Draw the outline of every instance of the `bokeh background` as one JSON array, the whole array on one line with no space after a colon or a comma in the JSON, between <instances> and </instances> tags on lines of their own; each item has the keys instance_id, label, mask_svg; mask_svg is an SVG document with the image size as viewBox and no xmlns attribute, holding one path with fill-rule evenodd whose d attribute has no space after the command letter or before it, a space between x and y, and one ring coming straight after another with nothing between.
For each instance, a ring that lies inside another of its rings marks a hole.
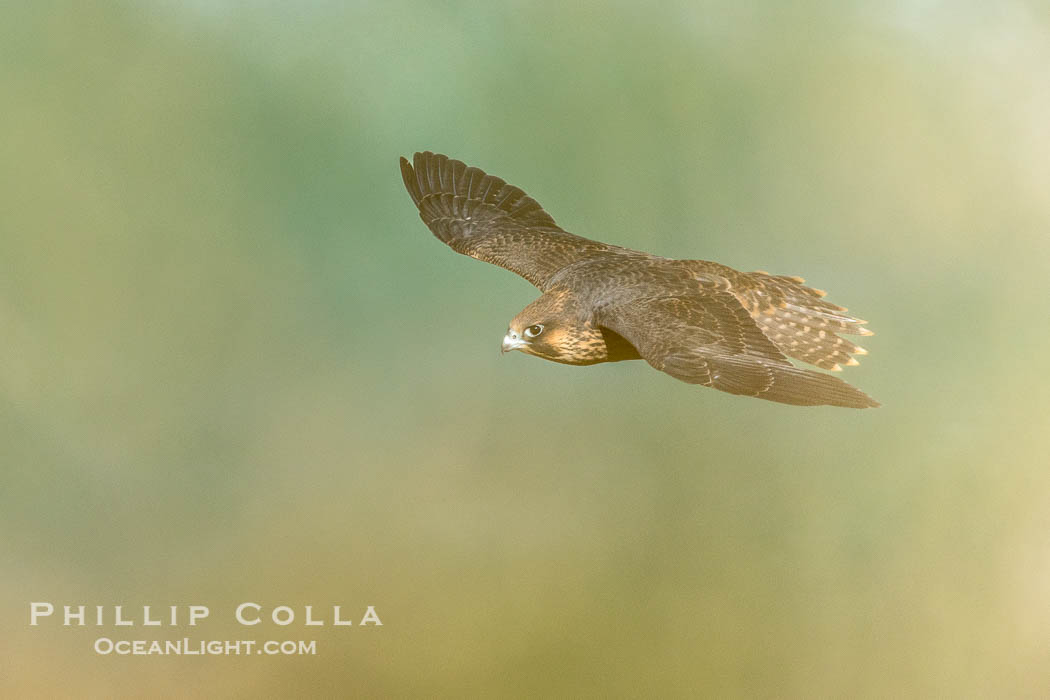
<instances>
[{"instance_id":1,"label":"bokeh background","mask_svg":"<svg viewBox=\"0 0 1050 700\"><path fill-rule=\"evenodd\" d=\"M199 2L5 4L0 12L0 487L0 695L8 697L111 696L849 696L1040 696L1050 688L1050 386L1042 364L1050 341L1050 16L1043 2L673 2L667 3ZM425 230L400 182L396 158L424 148L447 153L520 185L571 231L634 248L801 276L872 323L871 355L845 377L885 403L875 411L790 408L686 386L635 362L579 369L497 352L506 324L537 292L514 275L451 253ZM28 627L28 601L76 604L209 604L213 617L202 630L133 628L125 637L318 639L317 657L98 657L90 645L109 628ZM231 607L247 599L266 605L377 607L382 629L237 628Z\"/></svg>"}]
</instances>

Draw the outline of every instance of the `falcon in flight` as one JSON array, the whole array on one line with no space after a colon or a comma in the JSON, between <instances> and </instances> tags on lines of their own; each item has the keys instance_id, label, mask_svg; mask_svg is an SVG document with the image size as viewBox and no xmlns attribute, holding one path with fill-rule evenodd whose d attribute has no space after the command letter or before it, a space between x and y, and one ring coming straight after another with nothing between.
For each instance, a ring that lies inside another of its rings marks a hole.
<instances>
[{"instance_id":1,"label":"falcon in flight","mask_svg":"<svg viewBox=\"0 0 1050 700\"><path fill-rule=\"evenodd\" d=\"M426 226L456 252L509 269L535 285L543 293L512 320L502 343L502 351L515 350L571 366L639 359L680 380L735 394L795 405L827 405L855 408L878 407L877 401L833 375L795 366L789 358L834 371L859 363L853 356L867 352L840 335L870 335L864 321L845 314L846 308L824 301L825 292L805 286L801 277L773 275L762 271L744 273L714 262L670 259L583 238L564 231L535 200L503 180L444 155L424 152L399 160L404 183Z\"/></svg>"}]
</instances>

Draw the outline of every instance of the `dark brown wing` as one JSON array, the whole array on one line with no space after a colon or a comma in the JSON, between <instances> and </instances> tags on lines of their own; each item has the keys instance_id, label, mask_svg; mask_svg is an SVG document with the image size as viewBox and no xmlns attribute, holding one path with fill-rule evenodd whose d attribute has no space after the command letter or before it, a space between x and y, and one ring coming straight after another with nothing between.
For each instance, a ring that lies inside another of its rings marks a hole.
<instances>
[{"instance_id":1,"label":"dark brown wing","mask_svg":"<svg viewBox=\"0 0 1050 700\"><path fill-rule=\"evenodd\" d=\"M411 164L403 157L400 161L404 183L424 222L437 237L458 252L511 270L542 289L554 273L572 263L589 256L608 250L610 246L573 235L561 229L539 204L520 189L463 162L429 152L416 153Z\"/></svg>"},{"instance_id":2,"label":"dark brown wing","mask_svg":"<svg viewBox=\"0 0 1050 700\"><path fill-rule=\"evenodd\" d=\"M875 400L834 376L793 366L759 328L750 314L729 291L712 291L694 295L645 299L602 311L597 323L621 335L635 346L643 358L657 369L685 382L708 386L730 393L797 405L829 405L858 408L878 406Z\"/></svg>"}]
</instances>

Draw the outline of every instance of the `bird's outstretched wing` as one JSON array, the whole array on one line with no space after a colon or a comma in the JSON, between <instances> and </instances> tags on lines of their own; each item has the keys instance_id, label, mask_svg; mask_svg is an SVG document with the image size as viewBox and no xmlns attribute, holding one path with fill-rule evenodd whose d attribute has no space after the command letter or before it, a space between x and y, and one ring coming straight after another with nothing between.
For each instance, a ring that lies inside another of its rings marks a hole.
<instances>
[{"instance_id":1,"label":"bird's outstretched wing","mask_svg":"<svg viewBox=\"0 0 1050 700\"><path fill-rule=\"evenodd\" d=\"M415 153L412 164L404 157L399 161L405 185L423 220L436 237L458 252L511 270L541 289L555 273L571 263L608 250L610 246L565 232L539 204L520 189L463 162L429 152Z\"/></svg>"},{"instance_id":2,"label":"bird's outstretched wing","mask_svg":"<svg viewBox=\"0 0 1050 700\"><path fill-rule=\"evenodd\" d=\"M620 334L633 345L647 362L657 369L685 382L707 386L730 393L797 405L827 405L858 408L872 407L880 405L866 394L837 378L820 372L795 367L762 331L750 314L732 293L724 291L706 291L700 294L651 298L600 311L598 324Z\"/></svg>"}]
</instances>

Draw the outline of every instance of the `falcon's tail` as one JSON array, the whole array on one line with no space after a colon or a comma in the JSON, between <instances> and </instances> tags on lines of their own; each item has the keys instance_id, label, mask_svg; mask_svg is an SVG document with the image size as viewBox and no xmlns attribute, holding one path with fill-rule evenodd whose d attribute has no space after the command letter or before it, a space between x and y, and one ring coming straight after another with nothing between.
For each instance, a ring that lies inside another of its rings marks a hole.
<instances>
[{"instance_id":1,"label":"falcon's tail","mask_svg":"<svg viewBox=\"0 0 1050 700\"><path fill-rule=\"evenodd\" d=\"M767 293L763 298L766 303L750 305L752 315L764 333L782 352L790 357L828 370L837 371L843 366L851 366L859 364L853 355L865 355L868 351L837 334L872 335L872 331L863 327L866 321L845 314L846 308L824 301L824 291L804 286L801 277L774 276L764 272L750 273Z\"/></svg>"}]
</instances>

